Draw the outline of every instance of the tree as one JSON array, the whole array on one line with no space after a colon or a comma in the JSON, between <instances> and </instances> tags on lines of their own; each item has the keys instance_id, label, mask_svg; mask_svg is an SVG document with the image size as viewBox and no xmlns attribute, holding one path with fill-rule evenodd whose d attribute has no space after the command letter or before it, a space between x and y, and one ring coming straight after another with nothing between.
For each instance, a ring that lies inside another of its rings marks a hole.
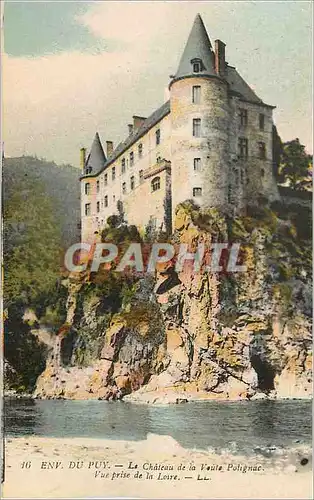
<instances>
[{"instance_id":1,"label":"tree","mask_svg":"<svg viewBox=\"0 0 314 500\"><path fill-rule=\"evenodd\" d=\"M305 146L301 144L298 138L284 143L283 142L279 167L278 170L278 179L279 183L288 185L292 188L298 190L310 190L312 182L312 159L311 155L307 154L305 150Z\"/></svg>"}]
</instances>

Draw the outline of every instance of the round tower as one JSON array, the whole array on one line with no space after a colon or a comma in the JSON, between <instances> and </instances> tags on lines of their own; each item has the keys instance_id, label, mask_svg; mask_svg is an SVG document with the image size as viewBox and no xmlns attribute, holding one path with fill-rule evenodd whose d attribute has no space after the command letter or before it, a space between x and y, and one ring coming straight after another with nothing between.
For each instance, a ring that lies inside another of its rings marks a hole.
<instances>
[{"instance_id":1,"label":"round tower","mask_svg":"<svg viewBox=\"0 0 314 500\"><path fill-rule=\"evenodd\" d=\"M173 214L177 204L191 198L200 206L213 206L222 208L227 206L230 195L228 191L229 173L229 115L228 84L224 78L225 67L224 44L216 40L216 53L213 52L212 47L201 17L198 15L195 20L176 74L170 83L170 98L172 129L171 149L172 163L172 198Z\"/></svg>"}]
</instances>

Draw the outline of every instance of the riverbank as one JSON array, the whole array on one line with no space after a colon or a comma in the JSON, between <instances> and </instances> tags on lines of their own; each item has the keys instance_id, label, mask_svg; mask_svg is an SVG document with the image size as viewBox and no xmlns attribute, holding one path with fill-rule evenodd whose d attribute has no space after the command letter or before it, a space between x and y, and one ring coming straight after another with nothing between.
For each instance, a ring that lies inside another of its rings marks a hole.
<instances>
[{"instance_id":1,"label":"riverbank","mask_svg":"<svg viewBox=\"0 0 314 500\"><path fill-rule=\"evenodd\" d=\"M172 437L149 434L145 441L120 441L84 438L53 438L37 437L7 438L5 446L5 481L2 494L4 498L78 498L97 497L184 498L312 498L310 458L307 450L301 446L284 454L270 458L260 455L248 458L234 455L230 453L217 454L210 451L188 450L182 447Z\"/></svg>"}]
</instances>

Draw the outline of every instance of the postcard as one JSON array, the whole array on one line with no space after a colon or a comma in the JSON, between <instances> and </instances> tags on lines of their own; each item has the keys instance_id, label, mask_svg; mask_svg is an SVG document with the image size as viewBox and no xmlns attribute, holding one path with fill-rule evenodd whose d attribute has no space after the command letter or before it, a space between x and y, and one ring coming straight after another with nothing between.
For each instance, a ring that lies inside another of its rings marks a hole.
<instances>
[{"instance_id":1,"label":"postcard","mask_svg":"<svg viewBox=\"0 0 314 500\"><path fill-rule=\"evenodd\" d=\"M2 6L3 37L2 150L3 321L2 498L143 498L257 499L312 498L311 420L312 416L312 123L311 78L312 2L247 1L165 2L6 1Z\"/></svg>"}]
</instances>

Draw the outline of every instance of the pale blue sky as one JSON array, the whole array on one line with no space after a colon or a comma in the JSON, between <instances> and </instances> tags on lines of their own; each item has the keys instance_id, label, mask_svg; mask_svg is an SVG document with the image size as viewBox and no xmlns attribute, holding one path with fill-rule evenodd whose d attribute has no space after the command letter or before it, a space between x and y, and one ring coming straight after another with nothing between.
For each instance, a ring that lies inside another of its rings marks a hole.
<instances>
[{"instance_id":1,"label":"pale blue sky","mask_svg":"<svg viewBox=\"0 0 314 500\"><path fill-rule=\"evenodd\" d=\"M312 2L225 2L64 2L7 2L5 8L4 104L4 129L5 151L7 155L35 154L60 162L69 162L78 166L80 146L90 146L96 129L100 132L102 140L113 140L116 144L126 137L127 126L133 114L147 116L166 99L169 76L175 72L196 13L201 13L212 42L218 37L225 42L227 59L240 73L265 102L277 106L274 116L281 137L285 140L297 137L312 151L312 130L311 126L312 104L311 80L312 76L311 55L312 23Z\"/></svg>"}]
</instances>

